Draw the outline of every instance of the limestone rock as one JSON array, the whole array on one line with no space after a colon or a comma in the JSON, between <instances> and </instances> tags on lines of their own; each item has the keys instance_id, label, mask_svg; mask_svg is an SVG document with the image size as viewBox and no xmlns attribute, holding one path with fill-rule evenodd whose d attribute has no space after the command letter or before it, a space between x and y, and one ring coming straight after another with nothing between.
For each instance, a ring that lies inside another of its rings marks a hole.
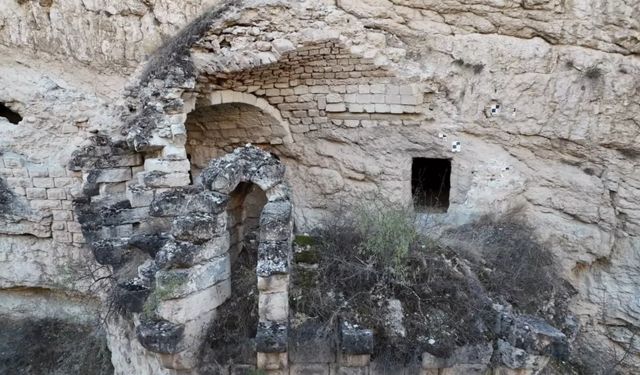
<instances>
[{"instance_id":1,"label":"limestone rock","mask_svg":"<svg viewBox=\"0 0 640 375\"><path fill-rule=\"evenodd\" d=\"M633 347L628 331L609 327L640 327L640 270L638 264L640 226L638 156L640 19L634 1L614 0L608 2L537 0L515 2L394 0L286 1L137 0L91 1L5 1L0 16L0 270L1 302L13 301L13 291L34 287L61 294L59 305L77 306L67 291L94 298L87 285L94 276L114 271L129 309L136 312L157 271L202 266L238 243L228 232L225 199L241 183L254 183L265 192L268 201L258 253L257 273L263 278L288 273L292 230L310 231L341 202L369 202L383 198L399 205L412 205L416 179L412 178L413 158L451 160L447 212L419 214L422 229L435 235L488 214L507 215L517 212L556 255L564 276L578 293L570 302L580 324L574 324L598 346ZM532 371L544 362L539 353L565 359L568 338L545 322L512 314L498 322L503 370L517 365ZM107 327L116 373L171 373L162 363L175 365L181 357L168 355L162 361L139 344L130 321L116 320ZM223 304L231 286L205 290L185 302L169 301L158 309L172 317L196 317L215 309L200 302L207 297ZM628 373L639 373L640 361L629 355L621 368ZM455 371L478 371L485 363L472 363ZM91 268L78 278L77 264ZM158 349L152 334L146 345Z\"/></svg>"}]
</instances>

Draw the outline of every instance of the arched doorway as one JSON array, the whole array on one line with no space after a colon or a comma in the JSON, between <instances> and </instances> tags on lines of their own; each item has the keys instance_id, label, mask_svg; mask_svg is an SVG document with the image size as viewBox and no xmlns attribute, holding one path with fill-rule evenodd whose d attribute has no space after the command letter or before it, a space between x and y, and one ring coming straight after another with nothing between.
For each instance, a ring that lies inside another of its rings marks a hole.
<instances>
[{"instance_id":1,"label":"arched doorway","mask_svg":"<svg viewBox=\"0 0 640 375\"><path fill-rule=\"evenodd\" d=\"M285 358L288 324L288 265L291 251L292 209L288 186L284 180L284 167L273 155L255 147L243 147L211 163L202 171L201 182L205 188L228 196L225 210L229 235L228 255L231 260L231 276L232 294L219 308L208 335L206 361L212 366L227 365L231 363L249 363L261 366L261 358Z\"/></svg>"},{"instance_id":2,"label":"arched doorway","mask_svg":"<svg viewBox=\"0 0 640 375\"><path fill-rule=\"evenodd\" d=\"M254 363L256 353L270 352L278 355L286 350L288 302L287 292L288 254L290 250L291 213L288 188L284 189L284 170L275 147L288 144L292 141L287 122L280 117L280 112L263 100L250 94L229 91L219 91L198 100L194 110L189 113L185 122L186 136L185 150L190 163L191 181L195 184L202 183L209 189L229 196L226 212L229 246L228 255L231 261L231 296L220 308L209 337L216 337L208 346L212 349L223 346L237 349L214 355L214 363ZM247 148L247 143L258 147Z\"/></svg>"},{"instance_id":3,"label":"arched doorway","mask_svg":"<svg viewBox=\"0 0 640 375\"><path fill-rule=\"evenodd\" d=\"M255 339L257 335L259 320L259 293L256 281L257 277L258 250L260 239L260 216L267 201L267 196L261 188L252 182L240 182L230 194L226 210L227 216L227 227L229 234L229 256L231 260L231 295L219 308L216 318L207 335L207 341L203 348L203 366L211 369L213 373L231 364L243 364L256 365Z\"/></svg>"},{"instance_id":4,"label":"arched doorway","mask_svg":"<svg viewBox=\"0 0 640 375\"><path fill-rule=\"evenodd\" d=\"M230 251L232 263L244 252L256 253L259 241L259 225L260 215L264 206L267 202L266 194L255 184L248 182L242 182L233 190L229 196L229 203L227 209L227 225L230 235ZM253 266L255 269L255 262Z\"/></svg>"}]
</instances>

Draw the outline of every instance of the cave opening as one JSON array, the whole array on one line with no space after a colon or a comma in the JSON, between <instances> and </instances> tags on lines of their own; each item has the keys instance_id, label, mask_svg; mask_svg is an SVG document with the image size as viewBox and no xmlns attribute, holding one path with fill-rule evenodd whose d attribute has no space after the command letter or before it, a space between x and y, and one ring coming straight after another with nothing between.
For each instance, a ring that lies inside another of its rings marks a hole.
<instances>
[{"instance_id":1,"label":"cave opening","mask_svg":"<svg viewBox=\"0 0 640 375\"><path fill-rule=\"evenodd\" d=\"M18 124L21 120L22 122L22 116L16 112L11 109L3 103L0 103L0 117L2 117L6 118L9 122L13 124Z\"/></svg>"}]
</instances>

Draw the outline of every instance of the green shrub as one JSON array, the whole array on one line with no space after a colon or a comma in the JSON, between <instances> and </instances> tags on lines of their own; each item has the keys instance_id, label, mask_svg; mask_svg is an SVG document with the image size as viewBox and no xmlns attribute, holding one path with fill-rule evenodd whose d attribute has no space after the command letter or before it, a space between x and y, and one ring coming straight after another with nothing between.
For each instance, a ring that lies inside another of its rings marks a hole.
<instances>
[{"instance_id":1,"label":"green shrub","mask_svg":"<svg viewBox=\"0 0 640 375\"><path fill-rule=\"evenodd\" d=\"M476 321L481 317L482 303L469 288L465 276L451 265L459 262L455 254L418 235L414 222L415 215L408 209L384 203L372 203L355 207L345 207L333 213L314 234L314 249L318 255L317 264L311 267L305 263L294 266L291 296L292 311L326 323L329 331L339 319L345 319L373 329L376 333L375 356L391 366L414 361L426 350L445 357L458 345L477 342L487 339ZM407 336L402 338L388 332L387 303L388 299L399 299L403 305Z\"/></svg>"},{"instance_id":2,"label":"green shrub","mask_svg":"<svg viewBox=\"0 0 640 375\"><path fill-rule=\"evenodd\" d=\"M360 253L379 266L386 267L399 275L404 275L410 248L419 237L414 224L414 215L407 209L388 205L372 204L374 205L356 207L354 220L358 235L362 239L358 247Z\"/></svg>"}]
</instances>

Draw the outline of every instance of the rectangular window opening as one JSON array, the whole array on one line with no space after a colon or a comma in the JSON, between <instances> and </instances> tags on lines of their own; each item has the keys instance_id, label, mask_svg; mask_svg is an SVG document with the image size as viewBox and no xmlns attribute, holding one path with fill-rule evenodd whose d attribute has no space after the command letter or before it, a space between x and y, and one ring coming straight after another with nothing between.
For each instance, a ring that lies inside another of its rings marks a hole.
<instances>
[{"instance_id":1,"label":"rectangular window opening","mask_svg":"<svg viewBox=\"0 0 640 375\"><path fill-rule=\"evenodd\" d=\"M412 165L411 186L414 205L414 209L418 212L447 212L449 205L451 163L451 159L419 158L413 158Z\"/></svg>"}]
</instances>

